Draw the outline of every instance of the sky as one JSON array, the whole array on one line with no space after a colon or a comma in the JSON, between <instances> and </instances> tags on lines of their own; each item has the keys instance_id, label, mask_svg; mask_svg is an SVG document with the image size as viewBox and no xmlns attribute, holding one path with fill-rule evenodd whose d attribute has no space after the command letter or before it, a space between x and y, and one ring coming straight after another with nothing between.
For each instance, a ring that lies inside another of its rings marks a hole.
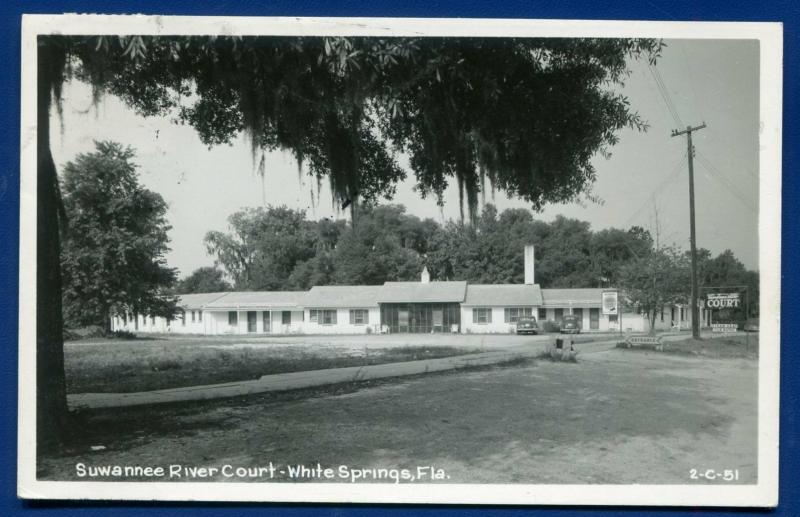
<instances>
[{"instance_id":1,"label":"sky","mask_svg":"<svg viewBox=\"0 0 800 517\"><path fill-rule=\"evenodd\" d=\"M756 40L669 40L656 66L679 120L671 114L645 61L630 62L631 75L620 90L651 127L645 132L623 129L609 159L598 155L592 160L598 174L592 192L603 201L547 205L533 217L550 222L558 214L591 222L592 229L642 227L658 232L661 243L689 249L688 171L685 136L671 137L671 130L705 122L708 127L694 133L697 245L717 254L729 248L749 269L758 269L759 48ZM114 97L106 96L98 106L93 106L89 87L73 81L65 86L62 121L53 113L51 142L54 159L59 171L78 154L94 151L94 140L113 140L135 148L141 184L163 196L167 203L172 248L167 257L168 264L185 276L198 267L213 265L214 259L206 253L202 237L210 230L227 230L227 218L239 209L273 204L305 209L310 219L347 217L335 210L326 184L317 198L315 179L298 174L298 165L288 152L268 153L264 179L258 175L249 142L242 136L231 145L207 148L191 127L178 125L167 118L141 118ZM458 194L454 180L445 195L445 207L437 206L435 199L422 200L414 190L413 172L399 187L393 202L405 205L408 213L441 221L459 218ZM531 208L525 201L509 199L500 191L484 197L499 208Z\"/></svg>"}]
</instances>

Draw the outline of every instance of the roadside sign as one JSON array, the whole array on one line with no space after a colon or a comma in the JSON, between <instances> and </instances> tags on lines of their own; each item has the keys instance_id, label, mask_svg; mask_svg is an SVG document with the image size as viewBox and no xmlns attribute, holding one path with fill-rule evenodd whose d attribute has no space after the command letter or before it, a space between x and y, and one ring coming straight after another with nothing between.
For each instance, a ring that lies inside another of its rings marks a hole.
<instances>
[{"instance_id":1,"label":"roadside sign","mask_svg":"<svg viewBox=\"0 0 800 517\"><path fill-rule=\"evenodd\" d=\"M740 292L733 292L731 293L708 293L705 302L706 308L711 309L739 308L740 304Z\"/></svg>"},{"instance_id":2,"label":"roadside sign","mask_svg":"<svg viewBox=\"0 0 800 517\"><path fill-rule=\"evenodd\" d=\"M603 291L601 296L602 296L601 302L602 312L605 315L618 315L618 291Z\"/></svg>"},{"instance_id":3,"label":"roadside sign","mask_svg":"<svg viewBox=\"0 0 800 517\"><path fill-rule=\"evenodd\" d=\"M711 328L712 326L712 332L718 332L723 333L727 332L729 333L733 333L737 332L738 327L736 323L712 323Z\"/></svg>"}]
</instances>

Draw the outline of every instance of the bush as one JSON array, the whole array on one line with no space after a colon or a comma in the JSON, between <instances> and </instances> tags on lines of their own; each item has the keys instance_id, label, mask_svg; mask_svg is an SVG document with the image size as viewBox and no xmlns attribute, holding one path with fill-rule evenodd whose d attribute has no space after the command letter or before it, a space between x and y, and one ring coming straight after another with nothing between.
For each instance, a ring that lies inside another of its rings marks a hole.
<instances>
[{"instance_id":1,"label":"bush","mask_svg":"<svg viewBox=\"0 0 800 517\"><path fill-rule=\"evenodd\" d=\"M78 340L82 338L81 336L72 330L65 328L64 328L62 333L63 339L64 342Z\"/></svg>"},{"instance_id":2,"label":"bush","mask_svg":"<svg viewBox=\"0 0 800 517\"><path fill-rule=\"evenodd\" d=\"M135 333L129 331L123 330L117 330L112 332L110 337L118 339L136 339L137 337Z\"/></svg>"},{"instance_id":3,"label":"bush","mask_svg":"<svg viewBox=\"0 0 800 517\"><path fill-rule=\"evenodd\" d=\"M537 356L538 359L544 359L556 362L568 362L577 363L577 351L568 348L558 349L551 345Z\"/></svg>"},{"instance_id":4,"label":"bush","mask_svg":"<svg viewBox=\"0 0 800 517\"><path fill-rule=\"evenodd\" d=\"M545 320L542 324L542 330L545 332L560 332L561 328L559 323L555 321L549 320Z\"/></svg>"}]
</instances>

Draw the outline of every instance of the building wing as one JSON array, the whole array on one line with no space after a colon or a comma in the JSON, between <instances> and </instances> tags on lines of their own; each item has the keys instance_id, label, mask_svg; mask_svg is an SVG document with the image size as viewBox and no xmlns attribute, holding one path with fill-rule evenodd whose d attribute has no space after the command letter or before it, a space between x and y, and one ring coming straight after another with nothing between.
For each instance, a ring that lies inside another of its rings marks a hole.
<instances>
[{"instance_id":1,"label":"building wing","mask_svg":"<svg viewBox=\"0 0 800 517\"><path fill-rule=\"evenodd\" d=\"M466 299L463 306L504 306L508 307L519 306L541 306L543 302L542 290L538 284L469 284L467 287Z\"/></svg>"},{"instance_id":2,"label":"building wing","mask_svg":"<svg viewBox=\"0 0 800 517\"><path fill-rule=\"evenodd\" d=\"M363 308L378 307L378 302L383 286L315 286L310 289L305 303L307 307L328 308Z\"/></svg>"},{"instance_id":3,"label":"building wing","mask_svg":"<svg viewBox=\"0 0 800 517\"><path fill-rule=\"evenodd\" d=\"M296 309L304 307L308 294L306 291L253 291L251 292L231 292L222 297L207 303L203 308L210 310L264 309Z\"/></svg>"},{"instance_id":4,"label":"building wing","mask_svg":"<svg viewBox=\"0 0 800 517\"><path fill-rule=\"evenodd\" d=\"M385 282L378 294L377 303L463 303L466 297L467 281L436 281L427 283L415 282Z\"/></svg>"},{"instance_id":5,"label":"building wing","mask_svg":"<svg viewBox=\"0 0 800 517\"><path fill-rule=\"evenodd\" d=\"M228 292L218 292L216 293L199 293L178 295L178 299L177 306L186 309L202 309L205 305L213 302L229 294Z\"/></svg>"},{"instance_id":6,"label":"building wing","mask_svg":"<svg viewBox=\"0 0 800 517\"><path fill-rule=\"evenodd\" d=\"M570 305L588 307L601 307L601 302L602 292L609 289L595 288L569 288L567 289L542 289L543 307L569 307Z\"/></svg>"}]
</instances>

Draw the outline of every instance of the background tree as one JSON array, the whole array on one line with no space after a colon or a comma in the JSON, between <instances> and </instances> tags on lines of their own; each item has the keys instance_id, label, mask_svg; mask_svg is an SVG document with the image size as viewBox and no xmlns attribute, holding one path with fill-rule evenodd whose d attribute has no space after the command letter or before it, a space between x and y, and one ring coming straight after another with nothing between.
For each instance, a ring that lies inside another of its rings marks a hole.
<instances>
[{"instance_id":1,"label":"background tree","mask_svg":"<svg viewBox=\"0 0 800 517\"><path fill-rule=\"evenodd\" d=\"M356 224L349 225L341 235L333 256L334 282L341 285L352 284L376 285L388 281L418 280L423 266L423 257L428 250L432 236L438 229L438 225L432 220L423 221L415 216L407 215L402 205L385 205L373 207L360 207L356 212Z\"/></svg>"},{"instance_id":2,"label":"background tree","mask_svg":"<svg viewBox=\"0 0 800 517\"><path fill-rule=\"evenodd\" d=\"M232 290L232 286L224 277L224 272L214 267L202 267L195 270L189 275L179 281L176 286L175 291L178 294L205 293L223 292Z\"/></svg>"},{"instance_id":3,"label":"background tree","mask_svg":"<svg viewBox=\"0 0 800 517\"><path fill-rule=\"evenodd\" d=\"M133 149L114 142L95 142L96 152L80 154L65 166L61 186L65 212L71 226L61 254L61 266L64 285L63 304L66 323L72 326L101 325L108 333L111 327L110 319L113 312L172 316L175 303L164 296L166 290L173 285L176 275L174 270L166 266L165 254L169 251L169 226L166 220L167 205L160 195L142 187L138 182Z\"/></svg>"},{"instance_id":4,"label":"background tree","mask_svg":"<svg viewBox=\"0 0 800 517\"><path fill-rule=\"evenodd\" d=\"M645 128L644 123L612 86L623 83L629 58L645 57L654 62L662 46L659 41L635 39L479 38L395 38L84 36L51 35L38 37L37 70L37 253L37 410L39 442L42 446L62 436L67 414L63 361L59 224L68 222L59 209L57 174L50 150L49 117L54 98L58 109L63 83L73 76L92 85L98 99L104 91L120 97L141 114L163 116L176 113L179 120L192 125L208 145L226 143L245 131L256 149L290 150L318 179L329 178L334 196L345 205L391 195L396 182L404 177L386 143L408 152L421 195L442 195L449 180L455 179L474 216L482 177L487 174L496 187L540 207L546 202L571 200L586 191L595 177L590 159L597 153L607 154L622 127Z\"/></svg>"},{"instance_id":5,"label":"background tree","mask_svg":"<svg viewBox=\"0 0 800 517\"><path fill-rule=\"evenodd\" d=\"M701 288L706 287L747 286L749 313L745 317L757 316L759 312L759 272L748 270L735 256L731 250L727 249L714 258L710 251L705 249L698 249L698 282ZM745 309L743 305L742 314Z\"/></svg>"},{"instance_id":6,"label":"background tree","mask_svg":"<svg viewBox=\"0 0 800 517\"><path fill-rule=\"evenodd\" d=\"M311 259L315 252L315 230L312 223L305 219L305 211L291 209L284 206L241 210L229 217L229 233L213 231L206 233L205 241L209 254L215 255L217 264L223 266L234 281L234 287L239 290L281 290L287 288L287 280L297 264Z\"/></svg>"},{"instance_id":7,"label":"background tree","mask_svg":"<svg viewBox=\"0 0 800 517\"><path fill-rule=\"evenodd\" d=\"M627 230L612 228L597 231L592 234L589 249L589 259L592 271L587 286L596 287L615 287L619 285L620 277L619 278L620 268L631 261L648 255L653 247L653 240L649 232L640 227L633 227Z\"/></svg>"},{"instance_id":8,"label":"background tree","mask_svg":"<svg viewBox=\"0 0 800 517\"><path fill-rule=\"evenodd\" d=\"M690 261L686 253L681 250L670 247L663 247L633 260L621 267L619 272L620 282L620 287L624 290L625 296L630 303L637 305L647 315L651 334L655 331L655 320L657 315L665 306L680 303L686 304L690 295Z\"/></svg>"}]
</instances>

